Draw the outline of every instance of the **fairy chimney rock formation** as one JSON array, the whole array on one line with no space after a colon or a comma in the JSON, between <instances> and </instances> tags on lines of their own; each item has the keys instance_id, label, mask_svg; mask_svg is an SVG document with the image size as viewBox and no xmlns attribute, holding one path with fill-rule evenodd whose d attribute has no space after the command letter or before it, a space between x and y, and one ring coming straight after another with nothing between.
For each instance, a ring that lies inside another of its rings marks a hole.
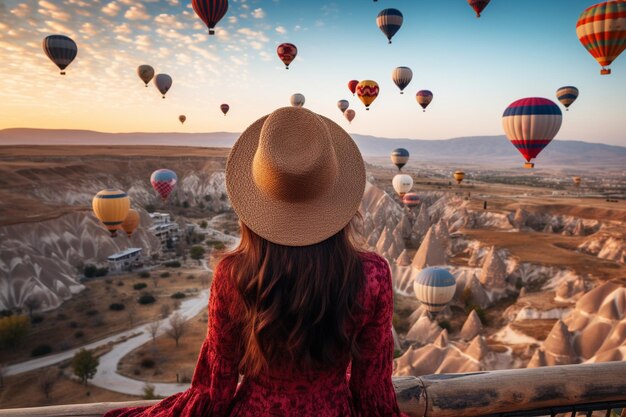
<instances>
[{"instance_id":1,"label":"fairy chimney rock formation","mask_svg":"<svg viewBox=\"0 0 626 417\"><path fill-rule=\"evenodd\" d=\"M382 254L386 253L391 246L394 240L393 236L389 228L386 227L381 234L376 244L376 252L382 255Z\"/></svg>"},{"instance_id":2,"label":"fairy chimney rock formation","mask_svg":"<svg viewBox=\"0 0 626 417\"><path fill-rule=\"evenodd\" d=\"M495 246L492 246L485 259L479 279L482 285L489 290L504 291L506 286L506 265L500 256Z\"/></svg>"},{"instance_id":3,"label":"fairy chimney rock formation","mask_svg":"<svg viewBox=\"0 0 626 417\"><path fill-rule=\"evenodd\" d=\"M420 270L430 266L446 265L446 252L445 247L437 236L433 225L428 231L417 252L412 261L412 266Z\"/></svg>"},{"instance_id":4,"label":"fairy chimney rock formation","mask_svg":"<svg viewBox=\"0 0 626 417\"><path fill-rule=\"evenodd\" d=\"M573 364L577 362L577 356L574 351L573 346L573 336L562 321L558 320L554 325L543 344L543 349L546 354L546 360L549 365L556 365Z\"/></svg>"},{"instance_id":5,"label":"fairy chimney rock formation","mask_svg":"<svg viewBox=\"0 0 626 417\"><path fill-rule=\"evenodd\" d=\"M511 221L512 224L514 228L520 229L526 225L526 222L528 217L528 213L524 210L520 208L518 208L515 213Z\"/></svg>"},{"instance_id":6,"label":"fairy chimney rock formation","mask_svg":"<svg viewBox=\"0 0 626 417\"><path fill-rule=\"evenodd\" d=\"M411 223L407 215L403 214L401 219L396 228L400 232L403 239L407 239L410 238L412 227Z\"/></svg>"},{"instance_id":7,"label":"fairy chimney rock formation","mask_svg":"<svg viewBox=\"0 0 626 417\"><path fill-rule=\"evenodd\" d=\"M418 243L425 235L428 231L431 226L430 218L429 217L427 208L424 206L422 206L417 217L412 229L412 239Z\"/></svg>"},{"instance_id":8,"label":"fairy chimney rock formation","mask_svg":"<svg viewBox=\"0 0 626 417\"><path fill-rule=\"evenodd\" d=\"M410 258L406 249L404 249L397 258L396 260L396 264L400 266L407 266L411 265L411 258Z\"/></svg>"},{"instance_id":9,"label":"fairy chimney rock formation","mask_svg":"<svg viewBox=\"0 0 626 417\"><path fill-rule=\"evenodd\" d=\"M527 366L527 368L535 368L540 367L547 366L546 356L544 351L542 350L544 349L538 348L540 349L536 349Z\"/></svg>"},{"instance_id":10,"label":"fairy chimney rock formation","mask_svg":"<svg viewBox=\"0 0 626 417\"><path fill-rule=\"evenodd\" d=\"M418 319L408 332L405 339L410 342L414 342L422 345L433 342L442 331L438 324L430 320L430 318L425 314Z\"/></svg>"},{"instance_id":11,"label":"fairy chimney rock formation","mask_svg":"<svg viewBox=\"0 0 626 417\"><path fill-rule=\"evenodd\" d=\"M478 335L473 338L471 342L465 351L465 354L473 358L478 361L480 361L485 358L489 350L485 338L482 336Z\"/></svg>"},{"instance_id":12,"label":"fairy chimney rock formation","mask_svg":"<svg viewBox=\"0 0 626 417\"><path fill-rule=\"evenodd\" d=\"M439 335L434 342L433 341L434 346L441 348L446 348L448 345L449 340L447 331L448 330L444 329L439 333Z\"/></svg>"},{"instance_id":13,"label":"fairy chimney rock formation","mask_svg":"<svg viewBox=\"0 0 626 417\"><path fill-rule=\"evenodd\" d=\"M475 310L472 310L469 315L464 324L460 333L460 338L463 340L468 341L473 339L482 332L483 329L482 324Z\"/></svg>"},{"instance_id":14,"label":"fairy chimney rock formation","mask_svg":"<svg viewBox=\"0 0 626 417\"><path fill-rule=\"evenodd\" d=\"M469 289L470 294L471 298L470 302L484 309L490 306L491 302L489 297L487 293L477 277L474 274L468 281L465 287L465 290Z\"/></svg>"}]
</instances>

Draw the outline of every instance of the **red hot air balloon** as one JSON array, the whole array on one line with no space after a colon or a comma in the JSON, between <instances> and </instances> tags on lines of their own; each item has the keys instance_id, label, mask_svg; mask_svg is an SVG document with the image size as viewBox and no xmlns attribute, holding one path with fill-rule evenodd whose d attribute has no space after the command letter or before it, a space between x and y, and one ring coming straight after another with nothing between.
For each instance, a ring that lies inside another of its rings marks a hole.
<instances>
[{"instance_id":1,"label":"red hot air balloon","mask_svg":"<svg viewBox=\"0 0 626 417\"><path fill-rule=\"evenodd\" d=\"M215 26L225 15L228 9L228 0L192 0L192 6L195 12L206 25L208 28L209 35L215 35Z\"/></svg>"},{"instance_id":2,"label":"red hot air balloon","mask_svg":"<svg viewBox=\"0 0 626 417\"><path fill-rule=\"evenodd\" d=\"M359 82L358 80L352 80L348 82L348 87L351 92L352 92L353 96L355 95L357 84L358 86Z\"/></svg>"},{"instance_id":3,"label":"red hot air balloon","mask_svg":"<svg viewBox=\"0 0 626 417\"><path fill-rule=\"evenodd\" d=\"M168 169L160 169L153 172L150 179L152 185L154 189L161 197L165 201L176 186L178 180L177 176L175 172Z\"/></svg>"},{"instance_id":4,"label":"red hot air balloon","mask_svg":"<svg viewBox=\"0 0 626 417\"><path fill-rule=\"evenodd\" d=\"M476 13L476 17L479 18L481 17L481 13L489 3L491 1L489 0L468 0L468 4L473 8Z\"/></svg>"},{"instance_id":5,"label":"red hot air balloon","mask_svg":"<svg viewBox=\"0 0 626 417\"><path fill-rule=\"evenodd\" d=\"M230 108L228 104L222 104L221 103L220 108L223 113L225 117L229 110L229 108Z\"/></svg>"},{"instance_id":6,"label":"red hot air balloon","mask_svg":"<svg viewBox=\"0 0 626 417\"><path fill-rule=\"evenodd\" d=\"M277 55L285 65L287 70L289 68L289 64L296 58L297 54L297 47L290 43L281 43L277 48Z\"/></svg>"}]
</instances>

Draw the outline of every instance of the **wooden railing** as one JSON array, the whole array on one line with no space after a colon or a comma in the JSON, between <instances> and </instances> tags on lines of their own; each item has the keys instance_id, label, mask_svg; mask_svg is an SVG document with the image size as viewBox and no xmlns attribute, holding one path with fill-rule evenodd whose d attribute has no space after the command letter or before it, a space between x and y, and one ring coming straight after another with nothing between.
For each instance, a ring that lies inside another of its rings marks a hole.
<instances>
[{"instance_id":1,"label":"wooden railing","mask_svg":"<svg viewBox=\"0 0 626 417\"><path fill-rule=\"evenodd\" d=\"M442 374L419 377L395 377L394 384L401 410L413 417L430 416L436 417L534 415L554 415L558 413L583 411L590 417L592 410L607 410L613 408L624 408L626 404L626 361L579 365L575 365L456 374ZM157 401L137 401L122 403L101 403L1 410L0 417L99 417L108 410L123 407L153 404Z\"/></svg>"}]
</instances>

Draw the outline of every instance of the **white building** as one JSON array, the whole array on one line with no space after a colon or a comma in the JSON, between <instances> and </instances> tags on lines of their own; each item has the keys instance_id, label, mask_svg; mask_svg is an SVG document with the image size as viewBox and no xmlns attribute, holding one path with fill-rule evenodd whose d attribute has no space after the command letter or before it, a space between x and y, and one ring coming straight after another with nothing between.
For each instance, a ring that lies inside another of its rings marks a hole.
<instances>
[{"instance_id":1,"label":"white building","mask_svg":"<svg viewBox=\"0 0 626 417\"><path fill-rule=\"evenodd\" d=\"M107 258L110 272L117 272L125 270L129 268L134 262L138 262L141 258L142 248L129 248L125 250L112 255Z\"/></svg>"},{"instance_id":2,"label":"white building","mask_svg":"<svg viewBox=\"0 0 626 417\"><path fill-rule=\"evenodd\" d=\"M153 234L159 238L162 246L165 250L168 239L174 241L178 240L180 232L179 227L177 223L171 221L171 217L169 213L160 213L156 212L150 214L153 224L149 229Z\"/></svg>"}]
</instances>

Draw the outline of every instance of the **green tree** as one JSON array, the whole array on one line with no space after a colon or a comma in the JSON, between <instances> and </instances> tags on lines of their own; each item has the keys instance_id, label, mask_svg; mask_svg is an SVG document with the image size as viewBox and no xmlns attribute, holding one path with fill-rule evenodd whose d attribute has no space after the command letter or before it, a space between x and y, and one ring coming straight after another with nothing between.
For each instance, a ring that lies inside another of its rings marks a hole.
<instances>
[{"instance_id":1,"label":"green tree","mask_svg":"<svg viewBox=\"0 0 626 417\"><path fill-rule=\"evenodd\" d=\"M197 245L190 248L190 257L195 260L199 261L204 258L205 251L204 247Z\"/></svg>"},{"instance_id":2,"label":"green tree","mask_svg":"<svg viewBox=\"0 0 626 417\"><path fill-rule=\"evenodd\" d=\"M0 345L12 348L16 348L28 333L30 326L30 319L25 315L13 315L6 317L0 318Z\"/></svg>"},{"instance_id":3,"label":"green tree","mask_svg":"<svg viewBox=\"0 0 626 417\"><path fill-rule=\"evenodd\" d=\"M206 229L208 225L207 221L205 220L203 220L199 223L199 227L203 229Z\"/></svg>"},{"instance_id":4,"label":"green tree","mask_svg":"<svg viewBox=\"0 0 626 417\"><path fill-rule=\"evenodd\" d=\"M88 380L93 378L97 372L97 368L99 364L99 360L93 355L91 351L86 350L83 348L78 351L74 356L72 363L72 367L75 375L80 378L83 383L87 385Z\"/></svg>"}]
</instances>

